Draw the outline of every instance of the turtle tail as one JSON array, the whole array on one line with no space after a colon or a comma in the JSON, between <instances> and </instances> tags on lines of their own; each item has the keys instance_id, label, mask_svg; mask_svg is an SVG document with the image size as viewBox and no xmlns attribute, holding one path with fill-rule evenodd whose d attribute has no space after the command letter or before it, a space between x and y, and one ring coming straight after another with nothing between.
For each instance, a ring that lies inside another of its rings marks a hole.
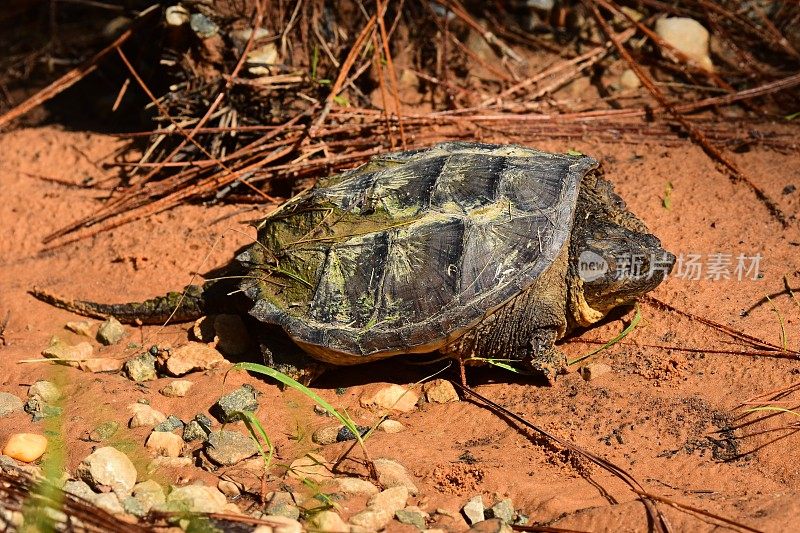
<instances>
[{"instance_id":1,"label":"turtle tail","mask_svg":"<svg viewBox=\"0 0 800 533\"><path fill-rule=\"evenodd\" d=\"M61 298L46 291L35 288L28 293L41 301L62 309L84 316L103 319L112 316L124 324L163 324L168 321L175 322L186 322L195 320L207 313L207 307L205 287L198 285L188 285L183 292L172 292L141 302L117 304L108 304Z\"/></svg>"}]
</instances>

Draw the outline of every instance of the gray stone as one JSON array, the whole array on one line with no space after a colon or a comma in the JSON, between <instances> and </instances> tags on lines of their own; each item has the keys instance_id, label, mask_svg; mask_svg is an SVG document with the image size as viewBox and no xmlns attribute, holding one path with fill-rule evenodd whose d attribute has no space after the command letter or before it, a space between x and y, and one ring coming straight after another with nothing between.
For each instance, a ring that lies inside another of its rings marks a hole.
<instances>
[{"instance_id":1,"label":"gray stone","mask_svg":"<svg viewBox=\"0 0 800 533\"><path fill-rule=\"evenodd\" d=\"M96 337L97 341L105 345L112 345L117 343L121 340L125 333L125 328L116 318L110 317L99 326Z\"/></svg>"},{"instance_id":2,"label":"gray stone","mask_svg":"<svg viewBox=\"0 0 800 533\"><path fill-rule=\"evenodd\" d=\"M211 432L212 422L208 417L202 414L198 414L184 427L183 436L183 441L190 442L196 440L200 440L205 441Z\"/></svg>"},{"instance_id":3,"label":"gray stone","mask_svg":"<svg viewBox=\"0 0 800 533\"><path fill-rule=\"evenodd\" d=\"M257 392L252 386L246 384L221 397L214 406L212 412L221 422L230 422L242 419L241 418L240 412L245 411L255 412L259 406L257 399Z\"/></svg>"},{"instance_id":4,"label":"gray stone","mask_svg":"<svg viewBox=\"0 0 800 533\"><path fill-rule=\"evenodd\" d=\"M511 499L505 498L494 504L486 513L487 518L497 518L508 525L513 522L515 514L513 504Z\"/></svg>"},{"instance_id":5,"label":"gray stone","mask_svg":"<svg viewBox=\"0 0 800 533\"><path fill-rule=\"evenodd\" d=\"M317 531L326 532L345 532L349 531L349 528L340 515L333 511L326 510L313 515L308 521L308 527Z\"/></svg>"},{"instance_id":6,"label":"gray stone","mask_svg":"<svg viewBox=\"0 0 800 533\"><path fill-rule=\"evenodd\" d=\"M163 488L155 481L151 479L136 484L133 489L132 496L121 502L126 511L137 516L142 516L148 512L156 505L162 504L166 501L166 497ZM127 509L126 502L133 510L140 510L142 515Z\"/></svg>"},{"instance_id":7,"label":"gray stone","mask_svg":"<svg viewBox=\"0 0 800 533\"><path fill-rule=\"evenodd\" d=\"M0 392L0 417L4 417L14 412L21 411L23 410L23 401L18 397L12 394L4 392Z\"/></svg>"},{"instance_id":8,"label":"gray stone","mask_svg":"<svg viewBox=\"0 0 800 533\"><path fill-rule=\"evenodd\" d=\"M420 529L427 529L426 521L430 515L415 506L410 506L406 508L396 511L395 516L398 521L405 524L413 525Z\"/></svg>"},{"instance_id":9,"label":"gray stone","mask_svg":"<svg viewBox=\"0 0 800 533\"><path fill-rule=\"evenodd\" d=\"M85 458L78 467L76 471L77 476L98 491L111 490L121 498L128 496L131 492L136 482L137 476L137 471L131 460L123 453L112 447L101 447Z\"/></svg>"},{"instance_id":10,"label":"gray stone","mask_svg":"<svg viewBox=\"0 0 800 533\"><path fill-rule=\"evenodd\" d=\"M107 421L102 423L93 429L89 434L89 440L93 442L101 442L109 440L116 434L120 426L119 422L113 421Z\"/></svg>"},{"instance_id":11,"label":"gray stone","mask_svg":"<svg viewBox=\"0 0 800 533\"><path fill-rule=\"evenodd\" d=\"M258 453L258 448L254 440L250 437L234 431L221 430L219 431L211 432L206 443L205 450L206 454L214 463L225 466L231 466Z\"/></svg>"},{"instance_id":12,"label":"gray stone","mask_svg":"<svg viewBox=\"0 0 800 533\"><path fill-rule=\"evenodd\" d=\"M218 482L217 487L218 489L229 498L236 498L241 495L241 491L238 485L231 481L222 479Z\"/></svg>"},{"instance_id":13,"label":"gray stone","mask_svg":"<svg viewBox=\"0 0 800 533\"><path fill-rule=\"evenodd\" d=\"M297 520L300 515L300 510L296 504L295 500L291 492L278 491L277 492L269 493L267 499L267 503L265 510L267 515L281 516Z\"/></svg>"},{"instance_id":14,"label":"gray stone","mask_svg":"<svg viewBox=\"0 0 800 533\"><path fill-rule=\"evenodd\" d=\"M95 493L87 483L81 480L67 480L62 488L63 491L83 499L89 501L94 497Z\"/></svg>"},{"instance_id":15,"label":"gray stone","mask_svg":"<svg viewBox=\"0 0 800 533\"><path fill-rule=\"evenodd\" d=\"M329 445L337 442L337 438L339 431L343 426L327 426L316 429L312 435L312 441L317 444L322 445Z\"/></svg>"},{"instance_id":16,"label":"gray stone","mask_svg":"<svg viewBox=\"0 0 800 533\"><path fill-rule=\"evenodd\" d=\"M28 398L38 398L48 405L56 402L61 398L61 390L53 383L46 380L38 380L28 388Z\"/></svg>"},{"instance_id":17,"label":"gray stone","mask_svg":"<svg viewBox=\"0 0 800 533\"><path fill-rule=\"evenodd\" d=\"M411 495L417 495L418 489L412 478L403 465L391 459L383 458L378 458L373 462L378 475L378 480L381 485L388 488L396 486L402 486L406 487Z\"/></svg>"},{"instance_id":18,"label":"gray stone","mask_svg":"<svg viewBox=\"0 0 800 533\"><path fill-rule=\"evenodd\" d=\"M189 485L176 488L168 495L166 503L154 505L153 510L184 511L202 513L217 513L224 512L227 502L227 497L215 487L200 485Z\"/></svg>"},{"instance_id":19,"label":"gray stone","mask_svg":"<svg viewBox=\"0 0 800 533\"><path fill-rule=\"evenodd\" d=\"M477 495L470 499L462 508L462 512L466 519L469 525L474 525L485 520L485 509L481 494Z\"/></svg>"},{"instance_id":20,"label":"gray stone","mask_svg":"<svg viewBox=\"0 0 800 533\"><path fill-rule=\"evenodd\" d=\"M107 493L102 493L94 495L91 501L97 507L111 514L121 514L125 512L118 496L112 492Z\"/></svg>"},{"instance_id":21,"label":"gray stone","mask_svg":"<svg viewBox=\"0 0 800 533\"><path fill-rule=\"evenodd\" d=\"M125 362L123 369L126 375L132 380L136 382L142 382L154 380L157 376L155 366L155 358L147 352L145 352Z\"/></svg>"},{"instance_id":22,"label":"gray stone","mask_svg":"<svg viewBox=\"0 0 800 533\"><path fill-rule=\"evenodd\" d=\"M180 419L173 415L169 415L165 420L153 428L153 431L160 432L171 432L177 429L183 429L184 423Z\"/></svg>"}]
</instances>

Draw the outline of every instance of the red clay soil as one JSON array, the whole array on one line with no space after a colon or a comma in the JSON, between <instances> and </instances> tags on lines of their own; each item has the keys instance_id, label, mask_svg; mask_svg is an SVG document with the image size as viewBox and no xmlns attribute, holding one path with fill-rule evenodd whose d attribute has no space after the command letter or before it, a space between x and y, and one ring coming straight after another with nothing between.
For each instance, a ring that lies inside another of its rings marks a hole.
<instances>
[{"instance_id":1,"label":"red clay soil","mask_svg":"<svg viewBox=\"0 0 800 533\"><path fill-rule=\"evenodd\" d=\"M0 207L0 320L11 312L0 353L0 390L25 398L27 386L42 377L63 382L68 404L50 446L63 442L69 472L93 449L85 435L102 423L116 420L122 427L113 440L144 465L146 428L127 429L127 405L144 398L161 411L187 420L242 382L251 383L262 393L258 415L277 447L277 463L287 464L315 446L309 438L314 429L332 422L314 412L307 398L238 372L223 383L224 369L187 376L197 384L186 398L166 398L157 392L169 379L139 385L118 374L95 374L23 360L38 359L52 336L78 341L63 325L78 317L35 300L25 292L36 286L64 295L109 302L141 299L189 284L193 273L224 265L254 231L244 223L266 212L237 206L184 206L83 241L46 251L41 243L43 236L98 209L115 181L96 165L122 144L114 138L45 127L8 132L0 137L2 200ZM792 358L721 354L712 350L753 350L698 322L643 304L641 322L626 339L591 358L611 366L612 372L587 382L575 370L550 387L527 382L500 370L478 370L469 376L477 391L547 430L624 467L652 493L768 531L789 531L800 519L800 438L795 415L764 412L747 414L741 405L756 396L800 381L800 363ZM800 233L796 217L800 209L800 155L757 148L730 157L792 217L789 229L782 229L745 185L733 183L695 146L603 144L588 138L569 146L546 142L537 147L555 151L576 149L599 158L619 193L671 251L687 260L698 253L704 269L698 279L678 271L652 295L678 308L780 345L782 319L790 350L800 350L800 307L784 293L784 275L793 287L800 287ZM646 508L626 486L606 472L513 427L497 415L471 402L429 404L397 417L408 429L398 434L377 433L366 442L372 457L392 457L408 467L421 490L415 501L425 510L450 509L456 517L439 516L434 526L457 531L468 527L457 511L472 496L481 492L488 503L505 496L534 523L585 531L646 531ZM411 383L440 367L417 367L393 360L365 367L340 369L325 376L316 390L337 407L345 408L360 423L374 423L376 415L359 407L359 395L374 382ZM125 343L95 350L100 355L125 358L135 354L126 344L174 344L187 340L187 325L130 329ZM564 342L563 349L574 358L597 347L582 341L611 339L631 321L631 313ZM660 504L674 531L719 531L718 523ZM200 480L216 484L217 475L194 467L154 473L163 483L182 484ZM44 432L45 426L21 412L0 420L0 443L18 431ZM712 254L731 260L728 279L707 279ZM738 279L738 255L761 257L756 277L752 271ZM363 500L340 501L344 518L362 509ZM333 460L349 446L343 443L320 448L323 456ZM800 398L789 396L778 406L796 408ZM773 302L742 312L771 294ZM391 529L412 529L394 522Z\"/></svg>"}]
</instances>

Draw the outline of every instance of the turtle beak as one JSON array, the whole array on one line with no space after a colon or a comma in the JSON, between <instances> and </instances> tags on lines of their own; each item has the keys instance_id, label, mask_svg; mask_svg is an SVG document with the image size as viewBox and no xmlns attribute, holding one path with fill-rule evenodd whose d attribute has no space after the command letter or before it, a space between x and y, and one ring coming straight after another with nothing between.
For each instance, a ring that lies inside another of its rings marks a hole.
<instances>
[{"instance_id":1,"label":"turtle beak","mask_svg":"<svg viewBox=\"0 0 800 533\"><path fill-rule=\"evenodd\" d=\"M659 240L651 234L639 232L609 222L593 225L589 235L585 237L574 259L577 263L577 273L583 285L583 299L589 308L598 312L602 316L615 307L632 303L637 297L654 289L669 275L675 262L675 256L663 249Z\"/></svg>"}]
</instances>

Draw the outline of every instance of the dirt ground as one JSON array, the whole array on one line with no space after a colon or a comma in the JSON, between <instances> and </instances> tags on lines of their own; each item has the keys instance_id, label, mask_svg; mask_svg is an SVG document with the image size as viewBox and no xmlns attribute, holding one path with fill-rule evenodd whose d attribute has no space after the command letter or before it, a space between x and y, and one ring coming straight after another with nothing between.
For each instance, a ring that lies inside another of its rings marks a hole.
<instances>
[{"instance_id":1,"label":"dirt ground","mask_svg":"<svg viewBox=\"0 0 800 533\"><path fill-rule=\"evenodd\" d=\"M48 250L41 245L43 236L97 210L115 182L97 165L123 142L103 135L41 127L11 131L0 136L0 225L0 319L11 313L0 352L0 390L25 398L27 386L44 377L62 383L68 402L59 428L47 427L21 412L0 420L0 443L18 431L49 432L52 447L62 443L70 473L94 447L85 435L104 422L115 420L123 428L113 437L144 464L146 428L127 429L127 405L143 398L162 411L186 420L207 409L220 395L246 381L262 392L258 415L277 447L277 463L286 463L317 447L328 460L337 458L350 444L314 445L309 438L314 429L332 422L314 412L308 399L250 375L234 374L223 384L224 369L189 375L195 386L187 398L167 398L156 392L171 380L164 378L141 386L118 374L96 374L25 360L38 359L52 336L78 341L63 325L77 317L37 301L26 292L36 286L64 295L99 301L133 301L185 286L193 275L222 265L255 233L245 223L262 215L265 210L236 206L184 206L76 243ZM800 469L795 457L800 441L792 414L746 413L741 404L763 393L782 388L800 379L797 359L713 353L717 350L751 350L699 322L643 304L641 324L623 341L591 358L611 366L612 372L587 382L574 370L549 388L498 370L476 370L468 376L477 391L549 431L624 467L652 493L742 522L762 531L788 531L800 518ZM800 308L784 292L784 275L792 287L800 287L800 233L796 216L800 211L800 155L759 148L730 156L792 217L790 227L783 230L744 184L730 182L699 149L687 142L684 146L602 144L587 138L573 144L543 143L537 147L561 152L571 148L598 157L621 196L683 264L653 295L677 308L780 345L782 320L790 350L800 349ZM539 437L526 434L483 407L465 401L440 405L425 404L410 413L394 416L408 428L397 434L376 433L367 443L371 456L395 458L409 469L421 490L415 500L424 510L450 509L455 517L440 515L432 526L461 531L468 526L457 510L472 496L481 493L487 503L506 496L535 524L585 531L640 531L648 529L645 507L625 485L601 469L580 463ZM318 393L362 423L374 423L376 415L359 407L360 394L377 383L412 383L440 367L420 367L396 360L330 372L315 386ZM186 324L128 330L129 338L118 346L94 348L98 355L126 358L135 354L126 344L175 344L187 339ZM631 321L631 313L568 339L562 346L572 359L597 346L583 341L610 339ZM675 532L725 530L720 523L660 504ZM216 475L194 467L155 473L165 483L217 482ZM363 508L363 500L340 501L343 518ZM688 266L696 253L704 267L697 280ZM778 406L794 408L800 400L789 395ZM743 312L770 294L774 302ZM743 259L750 271L737 271L740 253ZM394 522L391 529L413 528ZM723 268L714 276L713 263Z\"/></svg>"}]
</instances>

